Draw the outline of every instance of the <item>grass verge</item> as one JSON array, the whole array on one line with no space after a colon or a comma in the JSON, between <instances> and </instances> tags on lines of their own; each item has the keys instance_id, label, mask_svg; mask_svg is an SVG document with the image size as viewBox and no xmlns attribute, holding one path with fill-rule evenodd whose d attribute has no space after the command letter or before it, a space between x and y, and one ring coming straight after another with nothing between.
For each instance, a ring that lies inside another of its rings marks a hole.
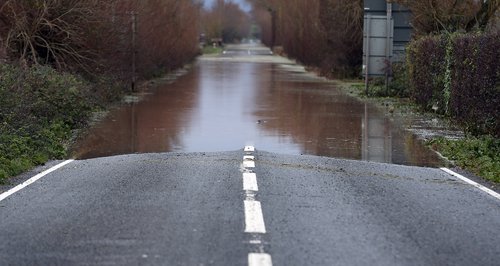
<instances>
[{"instance_id":1,"label":"grass verge","mask_svg":"<svg viewBox=\"0 0 500 266\"><path fill-rule=\"evenodd\" d=\"M71 74L59 72L47 66L36 66L24 68L8 64L0 64L0 183L4 183L8 177L12 177L44 163L52 159L63 159L66 155L66 151L74 130L80 128L87 123L93 109L93 101L89 96L93 88L90 84L80 77Z\"/></svg>"},{"instance_id":2,"label":"grass verge","mask_svg":"<svg viewBox=\"0 0 500 266\"><path fill-rule=\"evenodd\" d=\"M428 140L427 143L430 148L438 152L461 168L471 172L485 179L493 182L500 183L500 139L490 136L483 136L479 137L468 136L459 140L442 137L438 137ZM400 98L398 94L393 94L388 97L383 94L383 87L379 84L371 85L368 96L364 90L364 84L359 81L340 81L339 86L347 93L357 98L368 99L377 104L384 103L390 103L390 105L395 106L396 111L399 115L404 116L408 113L419 114L425 116L430 116L436 114L421 114L421 110L408 98Z\"/></svg>"},{"instance_id":3,"label":"grass verge","mask_svg":"<svg viewBox=\"0 0 500 266\"><path fill-rule=\"evenodd\" d=\"M438 138L428 141L428 145L456 164L456 165L488 180L493 182L500 183L500 139L489 136L483 136L481 137L469 137L459 140L451 140L443 138Z\"/></svg>"},{"instance_id":4,"label":"grass verge","mask_svg":"<svg viewBox=\"0 0 500 266\"><path fill-rule=\"evenodd\" d=\"M204 46L202 50L202 54L206 54L204 55L211 54L218 54L222 53L223 49L224 48L219 47L215 47L208 45L209 46Z\"/></svg>"}]
</instances>

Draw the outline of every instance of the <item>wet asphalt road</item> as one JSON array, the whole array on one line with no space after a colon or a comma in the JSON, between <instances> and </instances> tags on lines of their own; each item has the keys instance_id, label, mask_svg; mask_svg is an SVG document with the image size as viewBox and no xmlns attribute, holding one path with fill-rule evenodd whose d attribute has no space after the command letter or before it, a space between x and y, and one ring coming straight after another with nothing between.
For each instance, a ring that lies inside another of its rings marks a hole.
<instances>
[{"instance_id":1,"label":"wet asphalt road","mask_svg":"<svg viewBox=\"0 0 500 266\"><path fill-rule=\"evenodd\" d=\"M130 155L75 161L49 174L31 185L0 202L0 265L247 265L248 253L264 252L272 256L273 265L498 265L500 250L500 201L454 178L438 169L413 167L307 156L281 155L257 150L254 170L260 190L250 196L261 203L266 233L245 233L247 224L243 202L250 197L243 190L241 166L244 151L219 153L174 153Z\"/></svg>"}]
</instances>

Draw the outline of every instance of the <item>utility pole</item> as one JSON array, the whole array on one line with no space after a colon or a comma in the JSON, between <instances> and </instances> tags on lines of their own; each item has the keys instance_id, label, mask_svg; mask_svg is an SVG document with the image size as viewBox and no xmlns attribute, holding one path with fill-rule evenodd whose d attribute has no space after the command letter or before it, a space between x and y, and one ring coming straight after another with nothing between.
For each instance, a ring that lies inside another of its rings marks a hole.
<instances>
[{"instance_id":1,"label":"utility pole","mask_svg":"<svg viewBox=\"0 0 500 266\"><path fill-rule=\"evenodd\" d=\"M273 51L276 44L276 40L277 22L277 12L276 8L265 1L264 0L260 0L259 3L261 7L267 9L267 10L270 14L271 18L271 40L270 47L271 51Z\"/></svg>"},{"instance_id":2,"label":"utility pole","mask_svg":"<svg viewBox=\"0 0 500 266\"><path fill-rule=\"evenodd\" d=\"M386 46L385 51L386 49L385 58L387 66L387 67L385 75L385 79L386 95L388 95L389 85L389 72L392 68L391 55L391 48L393 40L393 39L390 38L394 35L392 35L392 31L393 27L392 22L392 3L387 3L387 7L386 36Z\"/></svg>"},{"instance_id":3,"label":"utility pole","mask_svg":"<svg viewBox=\"0 0 500 266\"><path fill-rule=\"evenodd\" d=\"M276 40L276 10L271 8L268 9L271 15L271 42L270 47L272 52L274 49L275 44Z\"/></svg>"},{"instance_id":4,"label":"utility pole","mask_svg":"<svg viewBox=\"0 0 500 266\"><path fill-rule=\"evenodd\" d=\"M369 91L369 84L370 64L370 59L371 55L370 52L371 46L370 48L371 38L371 26L372 28L371 21L371 14L368 13L366 16L365 29L366 27L366 36L364 37L366 40L365 61L365 95L368 95ZM370 10L365 8L365 11Z\"/></svg>"},{"instance_id":5,"label":"utility pole","mask_svg":"<svg viewBox=\"0 0 500 266\"><path fill-rule=\"evenodd\" d=\"M131 88L132 92L135 92L136 80L136 65L137 47L137 43L136 45L137 39L137 12L133 11L131 12L132 26L132 55L132 75Z\"/></svg>"}]
</instances>

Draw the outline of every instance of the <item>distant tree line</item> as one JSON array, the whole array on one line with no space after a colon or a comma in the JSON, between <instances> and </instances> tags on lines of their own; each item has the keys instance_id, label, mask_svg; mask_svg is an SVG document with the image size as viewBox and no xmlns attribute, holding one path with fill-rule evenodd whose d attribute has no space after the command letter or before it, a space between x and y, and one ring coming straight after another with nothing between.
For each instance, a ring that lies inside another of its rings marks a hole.
<instances>
[{"instance_id":1,"label":"distant tree line","mask_svg":"<svg viewBox=\"0 0 500 266\"><path fill-rule=\"evenodd\" d=\"M310 0L306 1L294 0L249 0L254 8L253 14L262 31L262 41L269 46L274 40L274 45L281 47L287 55L305 64L319 67L325 75L331 75L338 77L356 76L361 66L362 42L363 0ZM273 34L273 19L275 22Z\"/></svg>"},{"instance_id":2,"label":"distant tree line","mask_svg":"<svg viewBox=\"0 0 500 266\"><path fill-rule=\"evenodd\" d=\"M249 0L254 8L253 14L262 31L262 39L265 44L280 46L288 56L295 58L305 64L318 67L322 70L323 74L339 77L358 76L361 70L362 50L363 8L364 0ZM465 32L491 30L498 29L499 17L499 0L465 0L461 1L451 0L434 0L424 1L402 0L392 0L392 2L399 3L409 7L413 14L412 25L415 30L415 37L441 33L461 31ZM275 23L273 32L273 15Z\"/></svg>"},{"instance_id":3,"label":"distant tree line","mask_svg":"<svg viewBox=\"0 0 500 266\"><path fill-rule=\"evenodd\" d=\"M224 0L218 0L207 10L203 10L201 17L202 23L201 30L205 35L208 42L209 42L213 39L221 39L225 43L231 43L238 42L249 36L251 25L251 20L249 14L241 9L238 4L231 2L227 2Z\"/></svg>"}]
</instances>

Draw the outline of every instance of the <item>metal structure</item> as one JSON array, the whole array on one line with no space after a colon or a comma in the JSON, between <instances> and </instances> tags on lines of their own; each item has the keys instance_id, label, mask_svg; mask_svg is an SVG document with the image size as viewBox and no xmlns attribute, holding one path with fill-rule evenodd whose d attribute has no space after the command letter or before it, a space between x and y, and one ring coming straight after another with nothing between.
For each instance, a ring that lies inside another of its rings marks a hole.
<instances>
[{"instance_id":1,"label":"metal structure","mask_svg":"<svg viewBox=\"0 0 500 266\"><path fill-rule=\"evenodd\" d=\"M410 25L411 14L409 10L401 5L389 3L385 0L364 0L364 7L365 11L364 20L364 27L363 60L364 74L366 78L371 77L382 77L387 76L387 69L390 63L397 61L401 61L404 57L405 49L406 44L411 40L412 28Z\"/></svg>"}]
</instances>

